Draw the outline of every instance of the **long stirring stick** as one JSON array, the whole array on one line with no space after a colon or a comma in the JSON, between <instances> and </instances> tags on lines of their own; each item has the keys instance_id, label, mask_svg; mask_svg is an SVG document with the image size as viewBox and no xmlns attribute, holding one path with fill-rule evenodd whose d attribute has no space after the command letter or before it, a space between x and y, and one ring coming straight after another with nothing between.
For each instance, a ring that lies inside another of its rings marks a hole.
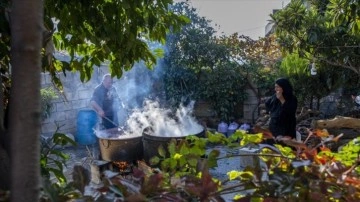
<instances>
[{"instance_id":1,"label":"long stirring stick","mask_svg":"<svg viewBox=\"0 0 360 202\"><path fill-rule=\"evenodd\" d=\"M104 118L111 123L120 129L119 125L115 123L111 120L108 118L104 116L103 118Z\"/></svg>"}]
</instances>

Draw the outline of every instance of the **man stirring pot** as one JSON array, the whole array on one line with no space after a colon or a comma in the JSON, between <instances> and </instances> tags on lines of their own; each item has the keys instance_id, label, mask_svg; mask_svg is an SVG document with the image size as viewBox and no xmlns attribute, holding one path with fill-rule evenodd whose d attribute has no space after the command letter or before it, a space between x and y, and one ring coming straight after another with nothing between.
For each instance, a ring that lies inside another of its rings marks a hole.
<instances>
[{"instance_id":1,"label":"man stirring pot","mask_svg":"<svg viewBox=\"0 0 360 202\"><path fill-rule=\"evenodd\" d=\"M91 105L100 117L102 117L102 125L104 129L108 129L118 127L117 122L118 124L117 109L118 105L119 107L119 97L115 88L112 86L113 82L112 78L110 74L105 74L102 79L102 83L97 86L96 87L91 98L90 103Z\"/></svg>"}]
</instances>

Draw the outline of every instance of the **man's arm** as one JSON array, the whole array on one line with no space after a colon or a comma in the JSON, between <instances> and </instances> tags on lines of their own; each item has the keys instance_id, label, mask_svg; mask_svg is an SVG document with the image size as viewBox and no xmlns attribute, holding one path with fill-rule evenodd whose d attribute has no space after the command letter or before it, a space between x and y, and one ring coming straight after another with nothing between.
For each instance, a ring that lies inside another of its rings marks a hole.
<instances>
[{"instance_id":1,"label":"man's arm","mask_svg":"<svg viewBox=\"0 0 360 202\"><path fill-rule=\"evenodd\" d=\"M102 108L93 100L92 99L90 103L91 105L94 109L99 115L99 116L104 117L105 114Z\"/></svg>"},{"instance_id":2,"label":"man's arm","mask_svg":"<svg viewBox=\"0 0 360 202\"><path fill-rule=\"evenodd\" d=\"M122 103L121 102L120 98L115 87L112 87L111 92L112 90L113 98L113 109L115 112L119 111L119 107L120 108Z\"/></svg>"},{"instance_id":3,"label":"man's arm","mask_svg":"<svg viewBox=\"0 0 360 202\"><path fill-rule=\"evenodd\" d=\"M95 111L97 112L100 117L104 117L105 113L102 108L99 104L100 103L102 103L102 101L100 93L101 92L99 88L95 88L95 89L91 98L90 103L90 104Z\"/></svg>"}]
</instances>

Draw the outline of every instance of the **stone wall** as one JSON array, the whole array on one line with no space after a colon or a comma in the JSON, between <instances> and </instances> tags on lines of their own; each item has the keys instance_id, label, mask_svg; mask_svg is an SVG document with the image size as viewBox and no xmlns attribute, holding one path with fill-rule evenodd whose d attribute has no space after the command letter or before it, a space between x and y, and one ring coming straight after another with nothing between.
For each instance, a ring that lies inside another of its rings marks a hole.
<instances>
[{"instance_id":1,"label":"stone wall","mask_svg":"<svg viewBox=\"0 0 360 202\"><path fill-rule=\"evenodd\" d=\"M58 98L52 101L53 107L51 113L49 117L42 121L41 130L41 134L47 136L51 136L56 130L58 126L60 127L58 132L69 133L75 135L76 133L76 129L77 115L80 110L90 108L89 102L93 91L96 86L101 82L102 77L107 71L107 67L103 66L105 67L95 68L91 80L85 83L81 82L79 73L67 72L65 77L61 72L60 79L63 85L63 95L58 91ZM42 73L41 86L42 88L52 86L50 74L46 73Z\"/></svg>"},{"instance_id":2,"label":"stone wall","mask_svg":"<svg viewBox=\"0 0 360 202\"><path fill-rule=\"evenodd\" d=\"M66 77L61 73L60 78L64 88L63 95L58 92L59 98L53 101L53 108L49 117L42 122L41 135L50 136L56 131L58 125L60 127L58 132L76 135L77 116L79 111L83 109L91 109L89 102L94 89L101 81L103 75L108 72L108 66L102 66L99 68L95 68L90 81L83 83L80 80L80 76L78 72L67 72ZM151 78L150 73L143 68L133 68L131 74L135 75L134 77L130 75L130 71L124 74L121 80L115 80L114 84L117 89L122 102L131 109L142 104L142 101L135 101L138 97L142 98L150 92L154 92L159 93L159 89L155 88ZM256 95L249 89L247 89L248 99L244 101L242 109L243 117L243 121L251 123L258 118L257 108L258 105ZM50 86L53 86L49 74L43 72L42 77L42 88ZM120 124L123 123L127 116L127 111L119 111L119 118ZM210 109L205 112L210 114L213 116L214 111ZM198 116L210 116L209 114L201 115ZM141 89L139 87L141 82Z\"/></svg>"}]
</instances>

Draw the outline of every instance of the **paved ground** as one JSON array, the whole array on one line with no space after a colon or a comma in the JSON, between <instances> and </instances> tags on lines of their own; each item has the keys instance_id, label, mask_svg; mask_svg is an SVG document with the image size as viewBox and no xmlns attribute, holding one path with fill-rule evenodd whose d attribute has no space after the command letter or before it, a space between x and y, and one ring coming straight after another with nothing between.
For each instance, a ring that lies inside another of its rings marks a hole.
<instances>
[{"instance_id":1,"label":"paved ground","mask_svg":"<svg viewBox=\"0 0 360 202\"><path fill-rule=\"evenodd\" d=\"M72 170L75 165L81 165L90 170L90 164L93 159L99 159L100 152L98 144L94 144L92 145L84 145L70 146L59 149L61 151L67 154L69 154L70 158L67 162L67 166L64 169L65 174L71 181L72 177Z\"/></svg>"}]
</instances>

